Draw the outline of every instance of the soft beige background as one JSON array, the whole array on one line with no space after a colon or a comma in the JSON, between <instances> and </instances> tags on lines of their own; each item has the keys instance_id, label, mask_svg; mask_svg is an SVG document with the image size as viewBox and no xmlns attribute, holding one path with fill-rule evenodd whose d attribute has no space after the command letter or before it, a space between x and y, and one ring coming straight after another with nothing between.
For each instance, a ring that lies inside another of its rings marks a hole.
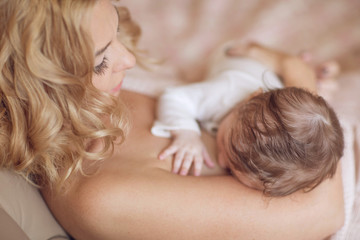
<instances>
[{"instance_id":1,"label":"soft beige background","mask_svg":"<svg viewBox=\"0 0 360 240\"><path fill-rule=\"evenodd\" d=\"M207 56L211 50L221 42L231 39L242 41L254 40L283 51L296 54L304 50L312 52L316 63L334 59L340 63L342 70L337 87L325 85L326 97L343 116L353 121L360 120L360 97L358 93L360 89L360 0L207 0L121 0L120 3L128 7L134 18L142 28L143 36L140 42L140 47L148 51L151 56L166 60L169 69L175 72L182 71L182 80L196 81L201 79Z\"/></svg>"},{"instance_id":2,"label":"soft beige background","mask_svg":"<svg viewBox=\"0 0 360 240\"><path fill-rule=\"evenodd\" d=\"M151 48L152 52L168 58L173 62L189 67L195 62L201 61L208 51L215 45L224 40L234 38L245 40L252 39L257 40L267 45L292 53L296 53L304 49L313 51L319 61L334 58L341 60L346 70L359 68L360 60L360 0L255 0L251 1L243 0L123 0L120 2L128 7L136 20L143 27L143 37L142 46Z\"/></svg>"}]
</instances>

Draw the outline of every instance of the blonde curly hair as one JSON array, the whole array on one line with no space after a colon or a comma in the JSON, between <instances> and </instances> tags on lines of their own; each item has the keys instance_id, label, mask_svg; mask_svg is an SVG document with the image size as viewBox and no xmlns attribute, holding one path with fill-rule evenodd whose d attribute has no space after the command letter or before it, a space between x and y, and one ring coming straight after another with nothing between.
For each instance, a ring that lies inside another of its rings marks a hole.
<instances>
[{"instance_id":1,"label":"blonde curly hair","mask_svg":"<svg viewBox=\"0 0 360 240\"><path fill-rule=\"evenodd\" d=\"M125 106L113 97L96 89L92 84L92 78L94 62L93 45L89 32L83 23L89 21L94 6L97 0L54 0L50 1L34 0L9 0L0 2L0 107L0 168L14 170L36 186L50 185L59 188L71 176L78 173L85 174L83 170L84 159L97 161L109 157L117 141L122 142L126 134L127 119ZM140 29L131 19L127 9L118 7L120 29L124 44L134 53L136 43L140 34ZM90 147L94 140L101 141L103 145L101 152L91 152ZM104 117L110 119L109 123L104 123Z\"/></svg>"}]
</instances>

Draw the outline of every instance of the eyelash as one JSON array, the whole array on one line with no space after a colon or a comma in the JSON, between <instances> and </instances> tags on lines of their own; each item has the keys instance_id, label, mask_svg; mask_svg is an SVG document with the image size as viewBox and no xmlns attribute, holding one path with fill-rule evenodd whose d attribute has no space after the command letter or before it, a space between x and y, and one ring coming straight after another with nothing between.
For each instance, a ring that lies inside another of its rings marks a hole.
<instances>
[{"instance_id":1,"label":"eyelash","mask_svg":"<svg viewBox=\"0 0 360 240\"><path fill-rule=\"evenodd\" d=\"M105 56L103 60L99 65L95 66L93 70L95 74L99 75L103 75L108 67L107 63L108 61L108 60ZM121 33L120 28L118 25L117 32L118 37Z\"/></svg>"},{"instance_id":2,"label":"eyelash","mask_svg":"<svg viewBox=\"0 0 360 240\"><path fill-rule=\"evenodd\" d=\"M95 66L93 70L95 74L99 75L103 75L108 67L107 62L108 64L108 60L105 56L103 60L99 65Z\"/></svg>"}]
</instances>

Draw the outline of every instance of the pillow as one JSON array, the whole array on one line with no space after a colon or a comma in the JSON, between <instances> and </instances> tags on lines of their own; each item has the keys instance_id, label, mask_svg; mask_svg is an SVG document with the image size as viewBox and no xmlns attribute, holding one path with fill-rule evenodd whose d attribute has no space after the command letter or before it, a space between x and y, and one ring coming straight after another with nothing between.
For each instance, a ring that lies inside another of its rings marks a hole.
<instances>
[{"instance_id":1,"label":"pillow","mask_svg":"<svg viewBox=\"0 0 360 240\"><path fill-rule=\"evenodd\" d=\"M1 239L14 240L21 239L26 240L30 240L18 225L4 210L0 208L0 237Z\"/></svg>"},{"instance_id":2,"label":"pillow","mask_svg":"<svg viewBox=\"0 0 360 240\"><path fill-rule=\"evenodd\" d=\"M70 239L61 227L56 221L47 207L41 195L38 190L27 182L20 176L7 170L0 170L0 187L1 191L0 196L0 209L4 210L8 216L10 216L30 239L39 240ZM0 238L4 239L5 234L10 234L11 228L8 233L4 233L2 229L0 234ZM1 215L5 217L5 214Z\"/></svg>"}]
</instances>

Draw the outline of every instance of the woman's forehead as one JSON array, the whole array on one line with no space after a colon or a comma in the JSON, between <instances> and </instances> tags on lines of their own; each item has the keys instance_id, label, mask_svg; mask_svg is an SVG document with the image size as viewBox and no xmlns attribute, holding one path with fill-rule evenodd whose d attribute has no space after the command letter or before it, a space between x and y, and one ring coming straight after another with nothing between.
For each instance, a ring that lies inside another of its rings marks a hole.
<instances>
[{"instance_id":1,"label":"woman's forehead","mask_svg":"<svg viewBox=\"0 0 360 240\"><path fill-rule=\"evenodd\" d=\"M117 27L118 21L118 16L116 10L109 0L101 0L96 3L91 18L91 24L90 29L91 33L94 43L95 47L95 51L100 49L104 47L111 41L113 37L114 31Z\"/></svg>"}]
</instances>

